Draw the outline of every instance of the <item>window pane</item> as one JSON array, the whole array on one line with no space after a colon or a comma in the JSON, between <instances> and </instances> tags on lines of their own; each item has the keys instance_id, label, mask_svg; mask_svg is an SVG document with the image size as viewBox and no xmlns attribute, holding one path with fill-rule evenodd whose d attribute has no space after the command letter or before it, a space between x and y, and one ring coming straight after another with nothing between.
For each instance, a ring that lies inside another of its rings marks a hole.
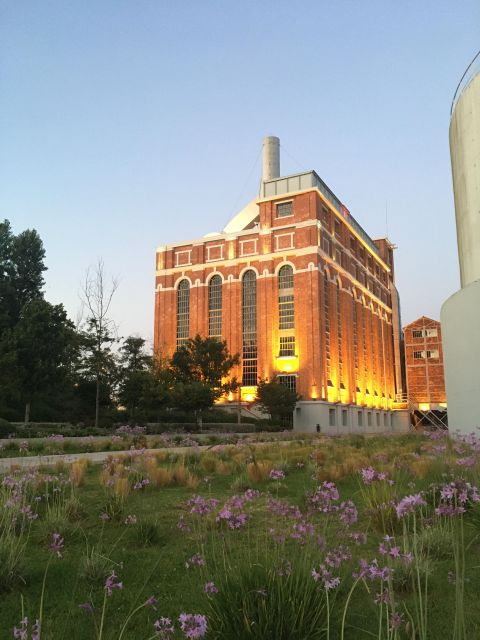
<instances>
[{"instance_id":1,"label":"window pane","mask_svg":"<svg viewBox=\"0 0 480 640\"><path fill-rule=\"evenodd\" d=\"M242 286L242 320L243 342L243 386L255 386L257 383L257 347L256 324L256 276L255 272L250 270L244 274Z\"/></svg>"},{"instance_id":2,"label":"window pane","mask_svg":"<svg viewBox=\"0 0 480 640\"><path fill-rule=\"evenodd\" d=\"M189 336L189 298L190 288L188 280L182 280L179 284L177 291L177 323L176 346L178 348L187 343Z\"/></svg>"},{"instance_id":3,"label":"window pane","mask_svg":"<svg viewBox=\"0 0 480 640\"><path fill-rule=\"evenodd\" d=\"M218 275L214 275L209 282L208 293L209 317L209 336L214 337L221 338L222 330L222 278Z\"/></svg>"}]
</instances>

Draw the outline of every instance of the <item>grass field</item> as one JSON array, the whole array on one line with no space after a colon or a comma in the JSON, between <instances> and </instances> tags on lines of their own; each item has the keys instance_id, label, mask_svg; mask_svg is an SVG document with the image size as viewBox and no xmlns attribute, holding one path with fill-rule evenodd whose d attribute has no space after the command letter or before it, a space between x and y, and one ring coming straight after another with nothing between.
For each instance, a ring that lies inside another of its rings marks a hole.
<instances>
[{"instance_id":1,"label":"grass field","mask_svg":"<svg viewBox=\"0 0 480 640\"><path fill-rule=\"evenodd\" d=\"M163 450L154 456L134 452L127 456L116 454L103 466L90 467L85 463L28 473L14 472L4 477L0 495L0 638L36 638L31 626L41 617L41 640L133 639L198 637L279 640L397 638L470 640L479 637L480 508L475 488L480 468L478 443L410 435L396 438L295 438L287 443L220 445L180 457ZM175 627L174 636L158 621L166 616ZM30 635L20 636L20 621L26 616ZM178 618L182 614L200 614L204 619Z\"/></svg>"}]
</instances>

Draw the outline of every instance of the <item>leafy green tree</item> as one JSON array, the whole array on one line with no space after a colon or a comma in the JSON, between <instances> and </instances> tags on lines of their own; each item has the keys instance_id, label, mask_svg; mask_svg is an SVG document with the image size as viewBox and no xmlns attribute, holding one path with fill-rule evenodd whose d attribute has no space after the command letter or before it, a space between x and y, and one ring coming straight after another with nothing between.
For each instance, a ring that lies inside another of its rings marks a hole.
<instances>
[{"instance_id":1,"label":"leafy green tree","mask_svg":"<svg viewBox=\"0 0 480 640\"><path fill-rule=\"evenodd\" d=\"M228 350L227 343L210 337L204 338L197 334L194 338L190 338L185 345L176 350L172 357L168 367L173 380L171 396L173 406L195 412L199 426L201 426L202 416L202 411L213 406L214 402L227 393L236 389L238 385L236 378L227 379L232 368L239 363L239 354L231 355Z\"/></svg>"},{"instance_id":2,"label":"leafy green tree","mask_svg":"<svg viewBox=\"0 0 480 640\"><path fill-rule=\"evenodd\" d=\"M152 371L153 359L145 350L145 341L142 337L130 336L125 338L122 345L119 350L118 358L119 370L119 385L118 398L121 404L127 408L129 419L135 419L137 416L137 411L146 392L150 392L155 381L150 379L154 376L154 371Z\"/></svg>"},{"instance_id":3,"label":"leafy green tree","mask_svg":"<svg viewBox=\"0 0 480 640\"><path fill-rule=\"evenodd\" d=\"M34 299L23 306L19 319L15 327L4 331L0 340L0 379L2 387L10 389L12 397L17 397L25 406L25 424L29 423L31 404L43 393L50 392L61 384L71 372L72 364L77 355L78 342L73 324L69 321L62 305L53 305L41 299Z\"/></svg>"},{"instance_id":4,"label":"leafy green tree","mask_svg":"<svg viewBox=\"0 0 480 640\"><path fill-rule=\"evenodd\" d=\"M22 308L32 300L43 298L42 289L44 285L43 273L46 269L44 262L45 252L41 238L35 230L25 230L16 236L12 233L9 221L5 219L0 225L0 334L7 328L11 328L19 321Z\"/></svg>"},{"instance_id":5,"label":"leafy green tree","mask_svg":"<svg viewBox=\"0 0 480 640\"><path fill-rule=\"evenodd\" d=\"M261 379L258 384L257 391L257 402L259 406L264 412L269 414L272 420L281 422L285 418L291 417L297 402L300 398L295 391L289 389L284 385L278 382L278 378L274 377L271 381L265 379Z\"/></svg>"}]
</instances>

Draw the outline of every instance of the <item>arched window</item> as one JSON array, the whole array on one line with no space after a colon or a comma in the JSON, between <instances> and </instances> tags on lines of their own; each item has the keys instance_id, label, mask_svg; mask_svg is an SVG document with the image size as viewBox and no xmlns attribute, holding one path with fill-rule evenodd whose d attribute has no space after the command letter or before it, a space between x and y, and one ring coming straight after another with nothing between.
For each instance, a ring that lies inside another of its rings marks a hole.
<instances>
[{"instance_id":1,"label":"arched window","mask_svg":"<svg viewBox=\"0 0 480 640\"><path fill-rule=\"evenodd\" d=\"M341 386L343 383L343 365L342 334L341 293L340 284L337 280L336 295L336 303L337 325L337 335L338 357L338 366L339 380Z\"/></svg>"},{"instance_id":2,"label":"arched window","mask_svg":"<svg viewBox=\"0 0 480 640\"><path fill-rule=\"evenodd\" d=\"M323 296L324 318L325 353L326 365L327 378L330 378L331 361L330 338L330 292L328 271L325 271L323 275Z\"/></svg>"},{"instance_id":3,"label":"arched window","mask_svg":"<svg viewBox=\"0 0 480 640\"><path fill-rule=\"evenodd\" d=\"M257 352L256 311L256 275L253 270L249 270L243 275L242 286L242 333L243 337L242 346L242 360L243 386L255 386L257 383Z\"/></svg>"},{"instance_id":4,"label":"arched window","mask_svg":"<svg viewBox=\"0 0 480 640\"><path fill-rule=\"evenodd\" d=\"M221 338L222 332L222 279L220 275L215 275L209 280L208 291L208 334L210 337Z\"/></svg>"},{"instance_id":5,"label":"arched window","mask_svg":"<svg viewBox=\"0 0 480 640\"><path fill-rule=\"evenodd\" d=\"M188 280L184 279L179 284L177 290L177 322L176 343L177 349L187 343L189 336L189 321L190 299L190 285Z\"/></svg>"},{"instance_id":6,"label":"arched window","mask_svg":"<svg viewBox=\"0 0 480 640\"><path fill-rule=\"evenodd\" d=\"M279 343L279 356L295 356L294 316L294 300L293 277L293 268L289 265L283 265L278 272L278 294L279 316L279 328L280 334Z\"/></svg>"}]
</instances>

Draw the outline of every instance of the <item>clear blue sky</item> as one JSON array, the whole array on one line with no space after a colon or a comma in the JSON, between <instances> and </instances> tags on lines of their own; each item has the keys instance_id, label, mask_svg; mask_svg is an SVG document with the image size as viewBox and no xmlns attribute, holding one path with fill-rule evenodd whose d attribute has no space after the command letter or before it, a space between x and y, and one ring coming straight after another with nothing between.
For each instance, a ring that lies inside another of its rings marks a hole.
<instances>
[{"instance_id":1,"label":"clear blue sky","mask_svg":"<svg viewBox=\"0 0 480 640\"><path fill-rule=\"evenodd\" d=\"M457 82L480 45L480 2L476 0L368 1L216 1L132 0L33 1L0 0L0 217L10 219L15 232L36 227L45 244L48 264L46 296L53 303L63 302L72 318L77 314L79 285L87 267L102 256L108 272L121 277L112 312L123 336L134 332L151 339L153 328L154 256L158 245L219 231L239 208L258 193L261 143L264 135L279 135L282 146L282 174L315 168L373 238L385 235L385 209L388 202L388 236L398 245L396 264L404 324L423 314L438 318L442 302L459 287L458 266L448 141L449 107Z\"/></svg>"}]
</instances>

